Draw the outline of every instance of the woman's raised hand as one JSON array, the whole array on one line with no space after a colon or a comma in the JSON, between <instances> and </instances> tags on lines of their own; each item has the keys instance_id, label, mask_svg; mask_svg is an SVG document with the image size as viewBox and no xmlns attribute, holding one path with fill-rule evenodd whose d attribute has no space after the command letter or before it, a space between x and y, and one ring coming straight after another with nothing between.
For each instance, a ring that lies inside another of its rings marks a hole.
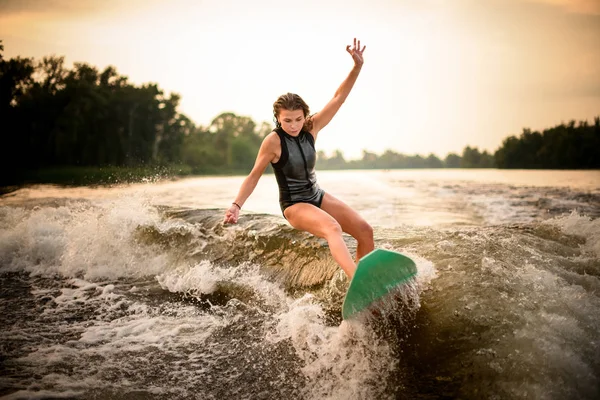
<instances>
[{"instance_id":1,"label":"woman's raised hand","mask_svg":"<svg viewBox=\"0 0 600 400\"><path fill-rule=\"evenodd\" d=\"M360 40L357 40L355 37L353 46L349 45L345 48L352 57L354 61L356 66L362 66L364 61L363 58L363 53L366 48L366 45L361 48Z\"/></svg>"}]
</instances>

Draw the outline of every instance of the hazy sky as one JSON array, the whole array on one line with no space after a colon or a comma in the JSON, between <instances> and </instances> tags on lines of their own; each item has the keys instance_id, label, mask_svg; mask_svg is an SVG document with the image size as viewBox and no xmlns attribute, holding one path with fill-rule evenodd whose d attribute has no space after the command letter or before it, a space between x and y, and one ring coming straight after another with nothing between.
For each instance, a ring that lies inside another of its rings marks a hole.
<instances>
[{"instance_id":1,"label":"hazy sky","mask_svg":"<svg viewBox=\"0 0 600 400\"><path fill-rule=\"evenodd\" d=\"M202 126L222 112L229 111L252 117L257 122L272 120L272 104L279 95L288 91L300 94L315 112L324 106L353 66L345 47L356 36L366 45L365 64L353 92L335 118L321 134L316 147L329 153L338 148L349 158L359 158L363 149L380 153L388 148L407 154L434 152L443 158L448 152L460 152L467 144L494 152L508 135L520 134L524 126L538 131L572 119L592 121L600 112L600 0L305 0L301 1L239 0L86 0L0 0L0 36L5 48L4 57L41 57L53 54L66 56L67 64L82 60L103 69L110 64L136 84L155 82L165 91L182 94L181 111Z\"/></svg>"}]
</instances>

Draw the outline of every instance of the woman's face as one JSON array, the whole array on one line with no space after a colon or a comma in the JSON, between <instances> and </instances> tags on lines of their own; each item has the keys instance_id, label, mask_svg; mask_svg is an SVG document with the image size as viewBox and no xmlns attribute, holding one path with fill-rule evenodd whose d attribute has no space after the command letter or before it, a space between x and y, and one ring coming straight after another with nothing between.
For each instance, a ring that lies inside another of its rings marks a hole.
<instances>
[{"instance_id":1,"label":"woman's face","mask_svg":"<svg viewBox=\"0 0 600 400\"><path fill-rule=\"evenodd\" d=\"M281 109L278 118L279 123L285 132L293 136L295 136L299 134L304 124L305 120L304 114L302 109L294 110L290 111L290 110Z\"/></svg>"}]
</instances>

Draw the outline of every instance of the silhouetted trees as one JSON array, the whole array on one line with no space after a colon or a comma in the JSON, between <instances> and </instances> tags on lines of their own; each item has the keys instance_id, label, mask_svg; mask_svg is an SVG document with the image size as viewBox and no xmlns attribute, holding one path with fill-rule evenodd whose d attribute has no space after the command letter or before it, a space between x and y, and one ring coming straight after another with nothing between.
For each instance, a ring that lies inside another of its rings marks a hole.
<instances>
[{"instance_id":1,"label":"silhouetted trees","mask_svg":"<svg viewBox=\"0 0 600 400\"><path fill-rule=\"evenodd\" d=\"M494 156L496 164L499 168L530 168L553 169L600 169L600 116L594 119L594 124L590 125L586 120L578 123L571 121L567 124L563 124L547 129L542 132L533 132L529 129L524 129L520 137L510 136L504 140L501 147L496 151Z\"/></svg>"},{"instance_id":2,"label":"silhouetted trees","mask_svg":"<svg viewBox=\"0 0 600 400\"><path fill-rule=\"evenodd\" d=\"M494 166L494 161L493 156L487 153L487 151L480 153L477 147L473 148L467 146L463 151L462 157L459 164L461 168L490 168Z\"/></svg>"},{"instance_id":3,"label":"silhouetted trees","mask_svg":"<svg viewBox=\"0 0 600 400\"><path fill-rule=\"evenodd\" d=\"M444 164L446 168L460 168L461 166L461 157L454 153L449 153L446 157L444 161Z\"/></svg>"},{"instance_id":4,"label":"silhouetted trees","mask_svg":"<svg viewBox=\"0 0 600 400\"><path fill-rule=\"evenodd\" d=\"M187 116L177 111L181 96L174 94L166 95L156 84L132 85L111 66L101 71L85 63L75 63L71 69L65 67L64 57L47 56L39 62L29 58L4 59L0 42L0 86L1 146L0 155L3 172L0 184L16 183L21 171L70 167L123 167L160 166L186 163L196 173L245 171L252 167L262 139L272 129L268 123L258 125L248 117L241 117L231 113L224 113L215 118L207 128L197 127Z\"/></svg>"},{"instance_id":5,"label":"silhouetted trees","mask_svg":"<svg viewBox=\"0 0 600 400\"><path fill-rule=\"evenodd\" d=\"M64 67L64 58L52 56L36 63L31 59L0 60L0 89L2 93L3 141L9 145L3 147L3 155L11 158L11 166L15 168L36 168L52 166L117 166L179 162L184 131L189 125L189 120L176 111L180 98L176 93L166 97L154 83L137 87L127 83L127 78L118 75L114 67L107 67L103 72L85 63L76 63L71 70Z\"/></svg>"},{"instance_id":6,"label":"silhouetted trees","mask_svg":"<svg viewBox=\"0 0 600 400\"><path fill-rule=\"evenodd\" d=\"M367 151L363 151L362 159L345 161L342 151L336 150L331 157L327 157L324 151L318 151L319 169L389 169L412 168L486 168L493 167L493 157L486 152L480 153L478 149L467 147L463 153L463 158L453 153L448 154L446 158L442 160L434 154L430 154L426 157L419 155L407 155L388 150L380 155Z\"/></svg>"},{"instance_id":7,"label":"silhouetted trees","mask_svg":"<svg viewBox=\"0 0 600 400\"><path fill-rule=\"evenodd\" d=\"M3 48L0 40L0 114L1 128L0 165L4 177L13 173L13 181L18 181L18 171L64 167L125 167L183 165L192 173L246 173L252 168L262 140L272 129L272 125L265 122L257 124L251 118L228 112L220 114L206 127L196 126L187 116L177 111L181 97L177 94L166 95L156 84L132 85L111 66L101 71L87 63L75 63L72 68L66 68L64 57L49 56L38 62L30 58L14 58L6 61L2 56ZM380 155L365 150L360 160L347 160L339 149L329 157L322 151L318 152L319 169L460 168L600 168L600 117L596 117L593 126L584 121L577 124L573 121L539 132L524 129L520 137L509 136L493 155L474 147L466 146L461 155L450 153L443 160L434 155L407 155L388 150ZM0 185L12 180L4 178Z\"/></svg>"}]
</instances>

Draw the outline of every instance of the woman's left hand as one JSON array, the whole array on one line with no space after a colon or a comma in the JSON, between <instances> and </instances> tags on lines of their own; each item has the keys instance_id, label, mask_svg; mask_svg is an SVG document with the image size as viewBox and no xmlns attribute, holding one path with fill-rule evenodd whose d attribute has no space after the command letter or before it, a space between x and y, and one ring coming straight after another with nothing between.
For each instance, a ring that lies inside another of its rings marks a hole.
<instances>
[{"instance_id":1,"label":"woman's left hand","mask_svg":"<svg viewBox=\"0 0 600 400\"><path fill-rule=\"evenodd\" d=\"M361 50L360 44L360 40L358 40L354 37L354 44L352 47L349 45L345 48L352 57L354 61L356 66L362 66L364 62L363 57L363 53L366 48L366 44Z\"/></svg>"},{"instance_id":2,"label":"woman's left hand","mask_svg":"<svg viewBox=\"0 0 600 400\"><path fill-rule=\"evenodd\" d=\"M224 224L233 224L237 223L239 216L240 210L237 205L232 204L228 210L227 209L224 218Z\"/></svg>"}]
</instances>

